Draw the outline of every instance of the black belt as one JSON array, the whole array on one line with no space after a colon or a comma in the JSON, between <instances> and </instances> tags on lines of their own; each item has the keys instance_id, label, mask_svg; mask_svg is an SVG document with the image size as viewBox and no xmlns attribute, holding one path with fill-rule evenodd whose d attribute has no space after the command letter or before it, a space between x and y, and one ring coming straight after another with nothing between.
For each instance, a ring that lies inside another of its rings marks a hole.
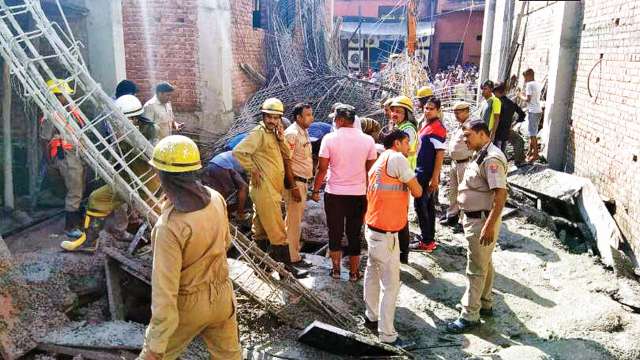
<instances>
[{"instance_id":1,"label":"black belt","mask_svg":"<svg viewBox=\"0 0 640 360\"><path fill-rule=\"evenodd\" d=\"M487 218L490 212L489 210L470 211L466 211L462 210L464 211L464 215L468 217L469 218L479 219L482 218L483 214Z\"/></svg>"},{"instance_id":2,"label":"black belt","mask_svg":"<svg viewBox=\"0 0 640 360\"><path fill-rule=\"evenodd\" d=\"M397 231L388 231L380 229L377 228L370 225L367 225L368 228L373 231L376 232L384 234L389 233L394 234L399 232L401 230Z\"/></svg>"},{"instance_id":3,"label":"black belt","mask_svg":"<svg viewBox=\"0 0 640 360\"><path fill-rule=\"evenodd\" d=\"M460 164L468 162L471 159L469 158L465 158L467 159L459 160L452 160L455 161L456 163L460 163Z\"/></svg>"},{"instance_id":4,"label":"black belt","mask_svg":"<svg viewBox=\"0 0 640 360\"><path fill-rule=\"evenodd\" d=\"M302 182L307 184L312 180L310 179L306 179L298 176L294 176L294 180L300 182Z\"/></svg>"}]
</instances>

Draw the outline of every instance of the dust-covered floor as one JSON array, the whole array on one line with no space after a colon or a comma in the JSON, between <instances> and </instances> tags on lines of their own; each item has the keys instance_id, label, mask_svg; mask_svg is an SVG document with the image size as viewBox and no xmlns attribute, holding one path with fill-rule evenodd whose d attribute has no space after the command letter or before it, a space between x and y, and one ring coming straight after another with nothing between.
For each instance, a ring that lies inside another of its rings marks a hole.
<instances>
[{"instance_id":1,"label":"dust-covered floor","mask_svg":"<svg viewBox=\"0 0 640 360\"><path fill-rule=\"evenodd\" d=\"M466 265L465 240L463 234L453 234L449 228L437 226L439 248L431 254L411 253L409 265L402 265L402 283L396 316L396 327L401 336L418 344L413 353L420 359L432 358L449 359L477 358L498 359L640 359L640 316L637 308L626 306L615 300L623 287L632 296L639 296L636 283L625 279L619 279L586 252L579 253L561 243L552 231L529 222L527 218L516 214L503 223L493 260L496 272L494 291L495 305L493 318L485 319L482 326L469 335L451 335L444 332L445 323L458 315L457 305L465 288L464 270ZM27 232L6 240L32 285L53 292L103 288L103 279L87 275L86 270L101 271L101 258L94 259L84 254L62 254L55 248L59 239L45 235L46 231L53 232L61 230L60 221L52 221L34 229L35 234ZM294 340L299 330L284 325L246 297L239 295L239 321L243 347L291 358L310 359L329 359L340 358L299 345ZM362 283L353 285L344 278L340 281L328 278L328 261L312 271L323 292L339 298L334 300L347 305L357 316L363 313ZM68 314L75 320L103 321L108 319L107 303L99 291L91 297L60 298L60 306L70 308L76 303L76 309ZM60 279L56 274L62 269L67 279ZM48 281L59 282L64 286L46 285ZM418 231L413 223L411 231Z\"/></svg>"}]
</instances>

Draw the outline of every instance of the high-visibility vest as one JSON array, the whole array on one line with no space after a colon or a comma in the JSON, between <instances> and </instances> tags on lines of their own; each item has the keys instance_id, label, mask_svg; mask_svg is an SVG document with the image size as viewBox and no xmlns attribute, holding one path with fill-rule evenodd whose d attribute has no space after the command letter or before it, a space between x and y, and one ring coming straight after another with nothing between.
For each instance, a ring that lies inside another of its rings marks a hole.
<instances>
[{"instance_id":1,"label":"high-visibility vest","mask_svg":"<svg viewBox=\"0 0 640 360\"><path fill-rule=\"evenodd\" d=\"M407 158L412 169L416 169L417 157L417 150L418 138L417 129L415 125L409 121L405 121L398 125L398 129L407 132L412 130L415 135L413 141L410 142L409 154Z\"/></svg>"},{"instance_id":2,"label":"high-visibility vest","mask_svg":"<svg viewBox=\"0 0 640 360\"><path fill-rule=\"evenodd\" d=\"M387 174L387 165L388 159L393 150L384 151L370 172L367 194L367 211L365 217L366 224L385 231L399 231L405 227L408 221L409 193L408 186L397 178L392 177Z\"/></svg>"},{"instance_id":3,"label":"high-visibility vest","mask_svg":"<svg viewBox=\"0 0 640 360\"><path fill-rule=\"evenodd\" d=\"M48 145L49 147L49 155L51 159L55 158L58 155L58 151L61 149L65 151L71 151L74 145L62 139L60 136L56 135L50 141ZM81 129L86 124L76 109L72 109L70 113ZM54 120L61 123L65 123L65 126L69 132L73 132L73 128L69 124L68 120L64 119L57 112L53 114ZM43 115L39 120L41 126L45 120Z\"/></svg>"}]
</instances>

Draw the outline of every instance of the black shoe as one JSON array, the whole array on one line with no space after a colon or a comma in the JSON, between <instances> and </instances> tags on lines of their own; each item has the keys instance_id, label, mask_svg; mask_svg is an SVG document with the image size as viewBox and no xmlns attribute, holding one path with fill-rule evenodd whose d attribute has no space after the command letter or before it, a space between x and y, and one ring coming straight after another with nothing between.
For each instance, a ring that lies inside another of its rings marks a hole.
<instances>
[{"instance_id":1,"label":"black shoe","mask_svg":"<svg viewBox=\"0 0 640 360\"><path fill-rule=\"evenodd\" d=\"M284 264L284 269L289 272L297 279L304 278L308 276L308 271L299 269L293 266L291 262L290 257L289 249L288 245L271 245L271 249L270 256L276 261Z\"/></svg>"},{"instance_id":2,"label":"black shoe","mask_svg":"<svg viewBox=\"0 0 640 360\"><path fill-rule=\"evenodd\" d=\"M452 227L453 234L454 233L463 233L464 231L464 230L461 224L457 223Z\"/></svg>"},{"instance_id":3,"label":"black shoe","mask_svg":"<svg viewBox=\"0 0 640 360\"><path fill-rule=\"evenodd\" d=\"M292 265L296 267L297 268L302 268L307 269L313 267L313 264L308 262L304 260L300 260L296 262L292 262Z\"/></svg>"},{"instance_id":4,"label":"black shoe","mask_svg":"<svg viewBox=\"0 0 640 360\"><path fill-rule=\"evenodd\" d=\"M296 279L300 279L305 278L309 275L308 271L299 269L295 267L290 264L285 264L284 266L285 270L291 273Z\"/></svg>"},{"instance_id":5,"label":"black shoe","mask_svg":"<svg viewBox=\"0 0 640 360\"><path fill-rule=\"evenodd\" d=\"M408 265L409 261L409 254L407 253L400 253L400 263L403 264Z\"/></svg>"},{"instance_id":6,"label":"black shoe","mask_svg":"<svg viewBox=\"0 0 640 360\"><path fill-rule=\"evenodd\" d=\"M406 340L402 340L402 339L398 337L394 342L390 343L385 342L383 343L389 345L405 350L409 350L413 347L415 347L416 343L411 341Z\"/></svg>"},{"instance_id":7,"label":"black shoe","mask_svg":"<svg viewBox=\"0 0 640 360\"><path fill-rule=\"evenodd\" d=\"M442 219L439 221L440 225L447 226L453 226L458 223L459 218L458 215L456 215L449 217L445 216L444 219Z\"/></svg>"},{"instance_id":8,"label":"black shoe","mask_svg":"<svg viewBox=\"0 0 640 360\"><path fill-rule=\"evenodd\" d=\"M480 310L479 312L481 316L486 317L492 317L493 315L493 308L483 309L485 308L481 309Z\"/></svg>"},{"instance_id":9,"label":"black shoe","mask_svg":"<svg viewBox=\"0 0 640 360\"><path fill-rule=\"evenodd\" d=\"M379 321L373 321L369 320L367 316L365 314L364 319L364 326L372 330L376 330L377 332L378 322Z\"/></svg>"},{"instance_id":10,"label":"black shoe","mask_svg":"<svg viewBox=\"0 0 640 360\"><path fill-rule=\"evenodd\" d=\"M465 333L477 327L481 323L478 321L469 321L462 318L459 318L454 321L447 324L447 332L457 334Z\"/></svg>"}]
</instances>

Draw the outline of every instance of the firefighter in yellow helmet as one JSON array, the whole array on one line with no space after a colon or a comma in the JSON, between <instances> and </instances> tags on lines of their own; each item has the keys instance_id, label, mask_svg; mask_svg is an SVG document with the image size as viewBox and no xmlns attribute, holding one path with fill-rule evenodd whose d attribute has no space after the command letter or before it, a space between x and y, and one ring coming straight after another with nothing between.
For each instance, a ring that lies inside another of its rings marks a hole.
<instances>
[{"instance_id":1,"label":"firefighter in yellow helmet","mask_svg":"<svg viewBox=\"0 0 640 360\"><path fill-rule=\"evenodd\" d=\"M128 225L127 204L117 196L112 186L107 184L93 191L89 197L83 228L83 235L72 241L63 241L60 246L66 251L95 251L98 246L99 231L105 226L107 231L118 240L125 241L130 241L133 236L126 231ZM133 95L123 95L115 101L116 105L129 120L151 141L155 135L153 122L143 116L143 106L139 99ZM131 170L144 181L148 190L153 193L157 193L160 186L158 177L152 174L149 164L143 158L137 158L130 163ZM116 144L110 145L119 147L119 152L123 154L129 154L133 146L125 141ZM147 197L146 193L141 190L140 195L143 199ZM124 172L120 172L125 180L129 180ZM108 220L106 225L104 220Z\"/></svg>"},{"instance_id":2,"label":"firefighter in yellow helmet","mask_svg":"<svg viewBox=\"0 0 640 360\"><path fill-rule=\"evenodd\" d=\"M407 157L409 161L411 168L415 170L416 164L416 154L418 138L417 133L417 126L415 118L413 114L413 103L411 99L403 95L394 98L390 105L390 108L392 112L392 119L395 124L395 127L403 131L409 135L409 146L410 144L409 152Z\"/></svg>"},{"instance_id":3,"label":"firefighter in yellow helmet","mask_svg":"<svg viewBox=\"0 0 640 360\"><path fill-rule=\"evenodd\" d=\"M64 231L66 236L72 239L80 238L83 234L80 229L82 217L80 210L85 184L85 172L84 165L73 143L71 134L84 126L84 121L75 109L70 109L65 95L70 96L75 92L64 80L52 79L46 82L49 91L56 96L61 105L65 108L66 112L62 114L57 112L44 114L39 120L39 137L43 153L43 159L53 168L58 170L63 180L66 189L65 202L65 224ZM58 128L64 128L63 132L59 132Z\"/></svg>"},{"instance_id":4,"label":"firefighter in yellow helmet","mask_svg":"<svg viewBox=\"0 0 640 360\"><path fill-rule=\"evenodd\" d=\"M267 250L270 244L269 254L275 260L284 264L286 270L290 272L296 277L305 277L308 273L292 266L281 205L286 176L287 188L293 188L295 182L289 164L291 157L290 149L284 140L284 132L282 126L281 118L284 112L284 106L281 101L275 98L268 98L261 106L262 120L233 150L233 155L250 176L250 184L249 193L254 205L254 213L252 231L254 240L262 250Z\"/></svg>"},{"instance_id":5,"label":"firefighter in yellow helmet","mask_svg":"<svg viewBox=\"0 0 640 360\"><path fill-rule=\"evenodd\" d=\"M196 336L202 336L212 359L241 359L241 354L234 294L227 263L226 253L231 244L231 239L225 201L219 193L201 184L197 171L202 167L198 148L191 139L180 135L171 135L159 141L153 152L153 158L149 163L156 168L167 200L163 203L160 217L152 230L153 262L151 281L151 306L152 316L145 333L144 344L139 359L176 359Z\"/></svg>"},{"instance_id":6,"label":"firefighter in yellow helmet","mask_svg":"<svg viewBox=\"0 0 640 360\"><path fill-rule=\"evenodd\" d=\"M433 89L429 86L423 86L417 90L416 94L416 98L418 102L420 114L415 117L418 119L418 131L422 129L422 128L427 122L424 113L424 107L430 99L434 97ZM439 113L439 118L442 119L444 118L441 110Z\"/></svg>"}]
</instances>

